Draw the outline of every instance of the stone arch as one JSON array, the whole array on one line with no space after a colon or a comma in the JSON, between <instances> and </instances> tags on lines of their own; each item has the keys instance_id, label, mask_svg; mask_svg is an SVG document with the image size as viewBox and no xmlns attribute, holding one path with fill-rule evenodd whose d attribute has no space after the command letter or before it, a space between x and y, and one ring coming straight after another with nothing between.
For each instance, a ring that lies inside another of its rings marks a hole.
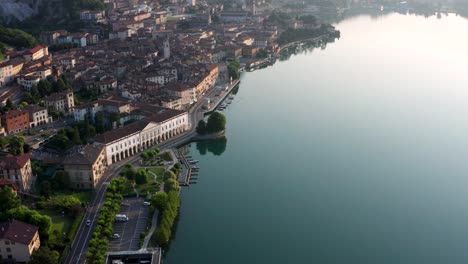
<instances>
[{"instance_id":1,"label":"stone arch","mask_svg":"<svg viewBox=\"0 0 468 264\"><path fill-rule=\"evenodd\" d=\"M122 161L125 157L124 158L124 153L122 150L120 153L120 158Z\"/></svg>"},{"instance_id":2,"label":"stone arch","mask_svg":"<svg viewBox=\"0 0 468 264\"><path fill-rule=\"evenodd\" d=\"M117 162L115 160L115 155L112 155L112 159L111 157L112 161L112 163L113 163Z\"/></svg>"}]
</instances>

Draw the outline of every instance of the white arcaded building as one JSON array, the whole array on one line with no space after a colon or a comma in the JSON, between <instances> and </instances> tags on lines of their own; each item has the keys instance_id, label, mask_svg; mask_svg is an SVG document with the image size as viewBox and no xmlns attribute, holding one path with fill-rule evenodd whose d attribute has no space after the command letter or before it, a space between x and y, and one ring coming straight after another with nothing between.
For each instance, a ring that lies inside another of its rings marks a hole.
<instances>
[{"instance_id":1,"label":"white arcaded building","mask_svg":"<svg viewBox=\"0 0 468 264\"><path fill-rule=\"evenodd\" d=\"M188 112L171 109L161 108L153 115L118 129L110 131L96 137L95 141L105 145L107 164L109 165L134 155L141 151L165 141L185 131L189 128L189 123Z\"/></svg>"}]
</instances>

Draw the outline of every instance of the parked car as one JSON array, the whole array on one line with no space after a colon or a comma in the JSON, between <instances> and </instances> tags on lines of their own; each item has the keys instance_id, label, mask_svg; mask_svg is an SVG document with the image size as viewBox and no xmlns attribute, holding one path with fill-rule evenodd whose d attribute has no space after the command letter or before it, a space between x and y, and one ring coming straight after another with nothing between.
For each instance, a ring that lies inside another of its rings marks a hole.
<instances>
[{"instance_id":1,"label":"parked car","mask_svg":"<svg viewBox=\"0 0 468 264\"><path fill-rule=\"evenodd\" d=\"M91 220L88 219L86 222L86 226L88 226L88 228L91 224Z\"/></svg>"},{"instance_id":2,"label":"parked car","mask_svg":"<svg viewBox=\"0 0 468 264\"><path fill-rule=\"evenodd\" d=\"M116 239L120 238L120 235L118 234L113 234L111 237L111 238Z\"/></svg>"},{"instance_id":3,"label":"parked car","mask_svg":"<svg viewBox=\"0 0 468 264\"><path fill-rule=\"evenodd\" d=\"M145 202L144 200L143 205L148 206L152 205L151 204L150 202L146 201Z\"/></svg>"}]
</instances>

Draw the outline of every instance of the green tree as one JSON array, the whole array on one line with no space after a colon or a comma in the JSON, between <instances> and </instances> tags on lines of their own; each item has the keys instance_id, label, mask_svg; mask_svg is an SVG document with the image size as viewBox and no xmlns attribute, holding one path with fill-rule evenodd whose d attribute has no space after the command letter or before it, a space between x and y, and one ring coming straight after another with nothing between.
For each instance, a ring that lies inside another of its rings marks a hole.
<instances>
[{"instance_id":1,"label":"green tree","mask_svg":"<svg viewBox=\"0 0 468 264\"><path fill-rule=\"evenodd\" d=\"M46 246L42 246L39 250L34 251L28 264L59 264L59 256L60 258L59 252L51 250Z\"/></svg>"},{"instance_id":2,"label":"green tree","mask_svg":"<svg viewBox=\"0 0 468 264\"><path fill-rule=\"evenodd\" d=\"M82 143L80 136L80 135L79 131L77 127L75 127L73 132L73 136L72 140L73 144L78 145Z\"/></svg>"},{"instance_id":3,"label":"green tree","mask_svg":"<svg viewBox=\"0 0 468 264\"><path fill-rule=\"evenodd\" d=\"M41 79L37 85L37 90L41 97L47 96L51 94L52 90L52 85L47 79L43 79L42 81Z\"/></svg>"},{"instance_id":4,"label":"green tree","mask_svg":"<svg viewBox=\"0 0 468 264\"><path fill-rule=\"evenodd\" d=\"M5 186L4 188L0 190L0 213L4 213L9 210L13 208L19 207L21 204L16 192L10 187L9 186Z\"/></svg>"},{"instance_id":5,"label":"green tree","mask_svg":"<svg viewBox=\"0 0 468 264\"><path fill-rule=\"evenodd\" d=\"M46 239L49 237L49 233L52 222L50 217L45 215L41 215L40 213L25 206L21 206L8 210L7 214L10 218L15 219L38 226L40 235L42 239Z\"/></svg>"},{"instance_id":6,"label":"green tree","mask_svg":"<svg viewBox=\"0 0 468 264\"><path fill-rule=\"evenodd\" d=\"M64 91L68 89L67 85L65 83L62 78L58 78L58 80L52 84L52 90L55 92L59 92Z\"/></svg>"},{"instance_id":7,"label":"green tree","mask_svg":"<svg viewBox=\"0 0 468 264\"><path fill-rule=\"evenodd\" d=\"M201 135L205 134L206 132L206 123L203 119L199 121L198 124L196 128L196 132Z\"/></svg>"},{"instance_id":8,"label":"green tree","mask_svg":"<svg viewBox=\"0 0 468 264\"><path fill-rule=\"evenodd\" d=\"M177 178L176 174L175 174L171 171L166 171L164 174L164 179L165 181L169 179L172 179L177 180Z\"/></svg>"},{"instance_id":9,"label":"green tree","mask_svg":"<svg viewBox=\"0 0 468 264\"><path fill-rule=\"evenodd\" d=\"M52 190L52 186L50 182L46 180L45 180L41 182L40 186L40 190L41 194L48 198L52 195L53 191Z\"/></svg>"},{"instance_id":10,"label":"green tree","mask_svg":"<svg viewBox=\"0 0 468 264\"><path fill-rule=\"evenodd\" d=\"M155 204L158 209L163 210L166 206L168 200L168 196L167 193L163 192L159 192L155 194L152 199L153 203Z\"/></svg>"},{"instance_id":11,"label":"green tree","mask_svg":"<svg viewBox=\"0 0 468 264\"><path fill-rule=\"evenodd\" d=\"M102 112L97 112L95 116L95 121L96 133L101 134L105 132L106 131L105 128L104 117L104 113Z\"/></svg>"},{"instance_id":12,"label":"green tree","mask_svg":"<svg viewBox=\"0 0 468 264\"><path fill-rule=\"evenodd\" d=\"M146 184L148 181L148 175L145 169L140 169L136 172L135 177L135 183L139 185L144 184Z\"/></svg>"},{"instance_id":13,"label":"green tree","mask_svg":"<svg viewBox=\"0 0 468 264\"><path fill-rule=\"evenodd\" d=\"M6 139L8 138L2 137L0 137L0 146L2 149L10 142Z\"/></svg>"},{"instance_id":14,"label":"green tree","mask_svg":"<svg viewBox=\"0 0 468 264\"><path fill-rule=\"evenodd\" d=\"M69 189L71 186L71 182L70 177L68 172L63 170L58 170L60 171L56 171L54 177L54 184L56 189L61 189L61 190L65 189Z\"/></svg>"},{"instance_id":15,"label":"green tree","mask_svg":"<svg viewBox=\"0 0 468 264\"><path fill-rule=\"evenodd\" d=\"M173 179L169 179L164 182L164 187L166 192L175 191L180 191L180 187L177 181L178 180Z\"/></svg>"},{"instance_id":16,"label":"green tree","mask_svg":"<svg viewBox=\"0 0 468 264\"><path fill-rule=\"evenodd\" d=\"M8 98L6 102L5 108L8 110L10 110L14 109L14 104L12 100L10 99L12 98Z\"/></svg>"},{"instance_id":17,"label":"green tree","mask_svg":"<svg viewBox=\"0 0 468 264\"><path fill-rule=\"evenodd\" d=\"M228 66L228 72L230 77L232 77L232 79L238 79L240 76L240 63L236 61L232 61Z\"/></svg>"},{"instance_id":18,"label":"green tree","mask_svg":"<svg viewBox=\"0 0 468 264\"><path fill-rule=\"evenodd\" d=\"M9 152L13 154L14 155L20 155L24 154L24 148L25 142L24 137L15 135L10 140L9 148Z\"/></svg>"},{"instance_id":19,"label":"green tree","mask_svg":"<svg viewBox=\"0 0 468 264\"><path fill-rule=\"evenodd\" d=\"M208 121L206 127L206 132L209 133L214 133L219 132L225 130L226 122L226 118L222 113L218 112L214 112L209 116Z\"/></svg>"}]
</instances>

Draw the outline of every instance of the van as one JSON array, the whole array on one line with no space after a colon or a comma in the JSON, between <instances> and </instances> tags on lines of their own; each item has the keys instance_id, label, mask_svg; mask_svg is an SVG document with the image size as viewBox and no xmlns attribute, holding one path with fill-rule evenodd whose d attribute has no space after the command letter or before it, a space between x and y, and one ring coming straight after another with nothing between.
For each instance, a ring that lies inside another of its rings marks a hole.
<instances>
[{"instance_id":1,"label":"van","mask_svg":"<svg viewBox=\"0 0 468 264\"><path fill-rule=\"evenodd\" d=\"M117 214L116 217L116 221L120 222L127 221L130 219L125 215L121 214Z\"/></svg>"}]
</instances>

